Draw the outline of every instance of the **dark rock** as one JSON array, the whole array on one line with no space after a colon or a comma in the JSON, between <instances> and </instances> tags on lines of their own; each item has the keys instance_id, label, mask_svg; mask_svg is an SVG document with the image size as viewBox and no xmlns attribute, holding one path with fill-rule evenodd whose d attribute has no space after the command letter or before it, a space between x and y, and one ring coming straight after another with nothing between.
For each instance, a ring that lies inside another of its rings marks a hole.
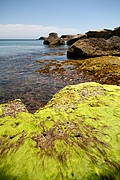
<instances>
[{"instance_id":1,"label":"dark rock","mask_svg":"<svg viewBox=\"0 0 120 180\"><path fill-rule=\"evenodd\" d=\"M73 37L75 36L73 35L62 35L61 38L65 40L68 40L72 38Z\"/></svg>"},{"instance_id":2,"label":"dark rock","mask_svg":"<svg viewBox=\"0 0 120 180\"><path fill-rule=\"evenodd\" d=\"M112 55L120 55L120 39L119 37L115 37L108 40L103 39L105 38L92 38L79 40L69 47L67 53L67 57L70 58L78 59L81 58L85 58L101 56Z\"/></svg>"},{"instance_id":3,"label":"dark rock","mask_svg":"<svg viewBox=\"0 0 120 180\"><path fill-rule=\"evenodd\" d=\"M55 39L54 41L50 42L51 47L53 45L57 45L57 46L61 45L65 45L65 43L63 39L59 38Z\"/></svg>"},{"instance_id":4,"label":"dark rock","mask_svg":"<svg viewBox=\"0 0 120 180\"><path fill-rule=\"evenodd\" d=\"M118 27L113 30L106 29L97 31L89 31L86 33L84 34L86 34L88 38L101 38L108 39L113 36L119 36L120 38L120 26Z\"/></svg>"},{"instance_id":5,"label":"dark rock","mask_svg":"<svg viewBox=\"0 0 120 180\"><path fill-rule=\"evenodd\" d=\"M55 39L57 38L48 38L44 40L44 44L46 45L50 45L51 46L55 45L59 46L60 45L64 45L65 43L63 39L59 38Z\"/></svg>"},{"instance_id":6,"label":"dark rock","mask_svg":"<svg viewBox=\"0 0 120 180\"><path fill-rule=\"evenodd\" d=\"M45 37L41 37L37 40L45 40L47 38Z\"/></svg>"},{"instance_id":7,"label":"dark rock","mask_svg":"<svg viewBox=\"0 0 120 180\"><path fill-rule=\"evenodd\" d=\"M87 35L85 34L79 34L77 35L76 35L71 38L67 41L67 45L71 45L80 39L81 39L87 38Z\"/></svg>"},{"instance_id":8,"label":"dark rock","mask_svg":"<svg viewBox=\"0 0 120 180\"><path fill-rule=\"evenodd\" d=\"M52 33L49 33L49 37L56 38L58 38L58 34L54 32L50 32Z\"/></svg>"},{"instance_id":9,"label":"dark rock","mask_svg":"<svg viewBox=\"0 0 120 180\"><path fill-rule=\"evenodd\" d=\"M115 36L119 36L120 38L120 26L116 28L111 32L110 37Z\"/></svg>"},{"instance_id":10,"label":"dark rock","mask_svg":"<svg viewBox=\"0 0 120 180\"><path fill-rule=\"evenodd\" d=\"M44 40L44 44L46 45L55 46L55 45L59 46L60 45L64 45L65 44L64 40L58 37L57 33L52 33L54 32L48 34L50 35Z\"/></svg>"},{"instance_id":11,"label":"dark rock","mask_svg":"<svg viewBox=\"0 0 120 180\"><path fill-rule=\"evenodd\" d=\"M107 40L107 44L110 49L113 50L120 50L120 37L116 36L113 36Z\"/></svg>"},{"instance_id":12,"label":"dark rock","mask_svg":"<svg viewBox=\"0 0 120 180\"><path fill-rule=\"evenodd\" d=\"M86 34L88 38L101 38L108 39L112 31L112 30L105 29L103 30L93 31L89 31L86 33L84 34Z\"/></svg>"}]
</instances>

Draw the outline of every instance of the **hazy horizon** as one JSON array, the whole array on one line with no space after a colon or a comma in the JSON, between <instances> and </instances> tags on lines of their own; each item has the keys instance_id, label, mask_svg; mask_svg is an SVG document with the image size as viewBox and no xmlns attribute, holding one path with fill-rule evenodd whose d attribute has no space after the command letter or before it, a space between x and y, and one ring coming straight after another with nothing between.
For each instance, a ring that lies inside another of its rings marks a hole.
<instances>
[{"instance_id":1,"label":"hazy horizon","mask_svg":"<svg viewBox=\"0 0 120 180\"><path fill-rule=\"evenodd\" d=\"M41 36L48 36L49 32L57 32L60 37L63 34L77 34L84 33L90 30L110 29L114 29L114 28L119 26L120 20L120 11L119 13L120 1L118 0L100 0L102 1L96 0L76 0L72 1L64 0L50 0L52 1L47 0L41 1L43 0L0 0L0 39L37 39Z\"/></svg>"}]
</instances>

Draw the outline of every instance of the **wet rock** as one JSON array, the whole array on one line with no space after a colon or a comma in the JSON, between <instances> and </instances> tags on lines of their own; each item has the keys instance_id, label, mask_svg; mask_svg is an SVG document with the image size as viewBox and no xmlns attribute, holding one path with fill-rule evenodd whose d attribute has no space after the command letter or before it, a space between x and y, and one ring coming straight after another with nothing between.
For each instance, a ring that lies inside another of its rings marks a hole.
<instances>
[{"instance_id":1,"label":"wet rock","mask_svg":"<svg viewBox=\"0 0 120 180\"><path fill-rule=\"evenodd\" d=\"M105 84L109 84L120 85L120 57L114 56L104 56L100 57L92 58L84 60L82 64L80 65L82 66L78 66L78 70L81 71L82 71L87 74L91 76L94 81Z\"/></svg>"}]
</instances>

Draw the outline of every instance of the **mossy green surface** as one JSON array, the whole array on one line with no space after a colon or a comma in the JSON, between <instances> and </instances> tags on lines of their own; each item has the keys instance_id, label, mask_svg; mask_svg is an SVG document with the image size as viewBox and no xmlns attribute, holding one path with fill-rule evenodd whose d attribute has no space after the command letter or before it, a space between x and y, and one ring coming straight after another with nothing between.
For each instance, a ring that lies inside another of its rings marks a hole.
<instances>
[{"instance_id":1,"label":"mossy green surface","mask_svg":"<svg viewBox=\"0 0 120 180\"><path fill-rule=\"evenodd\" d=\"M113 179L120 180L120 87L111 85L101 85L93 82L91 83L86 83L64 87L59 93L55 94L45 107L41 108L33 114L30 114L27 110L23 112L18 112L13 115L5 113L4 105L0 105L0 116L1 114L0 123L0 180L11 180L55 180L80 180Z\"/></svg>"}]
</instances>

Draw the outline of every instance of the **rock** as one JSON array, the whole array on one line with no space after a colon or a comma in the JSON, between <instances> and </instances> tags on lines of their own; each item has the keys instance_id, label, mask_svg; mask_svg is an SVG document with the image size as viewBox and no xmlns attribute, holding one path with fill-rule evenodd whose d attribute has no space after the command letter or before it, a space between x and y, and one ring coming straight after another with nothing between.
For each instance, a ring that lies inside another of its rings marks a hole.
<instances>
[{"instance_id":1,"label":"rock","mask_svg":"<svg viewBox=\"0 0 120 180\"><path fill-rule=\"evenodd\" d=\"M45 46L46 45L53 46L57 46L64 45L65 44L64 40L58 37L57 33L49 33L48 39L47 37L44 41Z\"/></svg>"},{"instance_id":2,"label":"rock","mask_svg":"<svg viewBox=\"0 0 120 180\"><path fill-rule=\"evenodd\" d=\"M56 46L65 45L65 43L63 39L59 38L58 39L52 40L49 45L52 46Z\"/></svg>"},{"instance_id":3,"label":"rock","mask_svg":"<svg viewBox=\"0 0 120 180\"><path fill-rule=\"evenodd\" d=\"M119 36L120 38L120 26L116 28L111 32L110 37L115 36Z\"/></svg>"},{"instance_id":4,"label":"rock","mask_svg":"<svg viewBox=\"0 0 120 180\"><path fill-rule=\"evenodd\" d=\"M48 38L44 40L44 44L47 45L52 46L56 45L55 46L65 45L64 39L63 41L61 38L53 39L55 38Z\"/></svg>"},{"instance_id":5,"label":"rock","mask_svg":"<svg viewBox=\"0 0 120 180\"><path fill-rule=\"evenodd\" d=\"M79 64L77 66L76 64L78 72L84 72L84 77L85 75L89 76L89 75L91 76L93 81L98 82L102 84L112 84L120 86L120 57L114 56L100 56L102 57L89 58L81 61L81 60L74 61ZM78 62L81 62L81 65L79 65L80 63Z\"/></svg>"},{"instance_id":6,"label":"rock","mask_svg":"<svg viewBox=\"0 0 120 180\"><path fill-rule=\"evenodd\" d=\"M7 116L16 117L16 114L22 112L27 112L27 110L25 106L21 101L20 99L17 99L13 101L8 102L10 103L4 104L4 105L2 109L2 116Z\"/></svg>"},{"instance_id":7,"label":"rock","mask_svg":"<svg viewBox=\"0 0 120 180\"><path fill-rule=\"evenodd\" d=\"M61 38L65 40L67 40L71 39L74 35L62 35Z\"/></svg>"},{"instance_id":8,"label":"rock","mask_svg":"<svg viewBox=\"0 0 120 180\"><path fill-rule=\"evenodd\" d=\"M49 37L56 38L58 38L58 34L54 32L50 32L52 33L49 33Z\"/></svg>"},{"instance_id":9,"label":"rock","mask_svg":"<svg viewBox=\"0 0 120 180\"><path fill-rule=\"evenodd\" d=\"M86 34L88 38L101 38L108 39L112 31L113 30L104 29L104 30L90 31L89 31L86 33L84 34Z\"/></svg>"},{"instance_id":10,"label":"rock","mask_svg":"<svg viewBox=\"0 0 120 180\"><path fill-rule=\"evenodd\" d=\"M77 35L76 35L71 38L69 38L68 42L67 40L67 45L71 45L80 39L88 38L87 37L87 35L85 34L79 34Z\"/></svg>"},{"instance_id":11,"label":"rock","mask_svg":"<svg viewBox=\"0 0 120 180\"><path fill-rule=\"evenodd\" d=\"M109 49L113 50L117 50L120 51L120 37L116 36L113 36L107 40L107 44Z\"/></svg>"},{"instance_id":12,"label":"rock","mask_svg":"<svg viewBox=\"0 0 120 180\"><path fill-rule=\"evenodd\" d=\"M45 40L47 38L45 37L41 37L37 40Z\"/></svg>"},{"instance_id":13,"label":"rock","mask_svg":"<svg viewBox=\"0 0 120 180\"><path fill-rule=\"evenodd\" d=\"M35 114L31 114L28 112L23 112L17 113L15 119L10 116L5 116L0 118L0 179L20 179L24 180L35 179L33 180L46 179L84 179L86 180L91 179L95 180L104 179L120 179L120 154L119 156L120 148L120 86L104 85L92 82L93 83L85 83L66 87L56 94L53 97L46 106L38 110ZM4 105L0 105L0 112L2 115L2 110Z\"/></svg>"},{"instance_id":14,"label":"rock","mask_svg":"<svg viewBox=\"0 0 120 180\"><path fill-rule=\"evenodd\" d=\"M118 27L117 27L113 30L106 29L97 31L89 31L86 33L84 34L86 34L88 38L101 38L108 39L113 36L119 36L120 38L120 26Z\"/></svg>"},{"instance_id":15,"label":"rock","mask_svg":"<svg viewBox=\"0 0 120 180\"><path fill-rule=\"evenodd\" d=\"M70 58L78 59L79 58L87 58L100 56L111 55L120 55L120 50L119 52L120 44L119 38L113 38L114 40L110 39L112 40L106 40L102 38L88 38L90 39L85 39L79 40L69 47L67 53L67 57ZM117 45L115 45L115 42L117 42Z\"/></svg>"}]
</instances>

